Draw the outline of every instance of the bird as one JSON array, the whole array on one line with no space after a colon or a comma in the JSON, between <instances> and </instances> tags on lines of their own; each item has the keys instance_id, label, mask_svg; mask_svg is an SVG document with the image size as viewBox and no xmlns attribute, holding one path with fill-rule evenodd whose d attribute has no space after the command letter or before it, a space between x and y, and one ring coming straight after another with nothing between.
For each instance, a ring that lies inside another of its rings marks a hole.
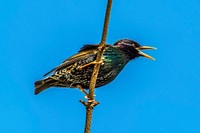
<instances>
[{"instance_id":1,"label":"bird","mask_svg":"<svg viewBox=\"0 0 200 133\"><path fill-rule=\"evenodd\" d=\"M98 50L99 52L98 47L100 45L85 44L78 52L78 53L70 57L58 66L53 69L44 75L45 78L41 80L36 81L34 84L35 89L34 91L35 95L36 95L45 90L52 87L59 87L78 88L83 91L89 89L89 86L91 77L94 67L94 65L98 62L95 62L97 56ZM126 65L129 61L133 60L139 57L145 57L152 60L156 60L154 58L148 55L141 51L142 50L153 50L157 48L153 47L147 46L142 46L138 43L135 41L128 39L122 39L112 44L114 45L110 45L106 44L105 47L100 64L99 74L98 74L95 88L97 88L105 85L109 83L114 80Z\"/></svg>"}]
</instances>

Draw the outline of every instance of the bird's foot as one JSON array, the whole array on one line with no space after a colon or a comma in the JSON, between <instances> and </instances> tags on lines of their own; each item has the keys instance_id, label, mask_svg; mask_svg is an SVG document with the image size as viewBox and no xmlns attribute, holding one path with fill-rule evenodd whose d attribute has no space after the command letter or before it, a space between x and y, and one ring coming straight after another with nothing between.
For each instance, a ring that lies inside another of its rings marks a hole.
<instances>
[{"instance_id":1,"label":"bird's foot","mask_svg":"<svg viewBox=\"0 0 200 133\"><path fill-rule=\"evenodd\" d=\"M88 92L84 97L87 101L88 99L88 102L94 102L95 100L96 99L91 100L89 97L89 96ZM94 93L94 98L96 96Z\"/></svg>"},{"instance_id":2,"label":"bird's foot","mask_svg":"<svg viewBox=\"0 0 200 133\"><path fill-rule=\"evenodd\" d=\"M77 68L81 70L82 69L90 65L101 64L103 64L103 60L99 61L100 62L94 61L87 64L83 65Z\"/></svg>"},{"instance_id":3,"label":"bird's foot","mask_svg":"<svg viewBox=\"0 0 200 133\"><path fill-rule=\"evenodd\" d=\"M76 86L79 90L85 94L84 98L87 100L89 101L87 102L92 102L96 100L90 100L89 95L82 87L81 85L76 85ZM96 96L94 93L94 98Z\"/></svg>"},{"instance_id":4,"label":"bird's foot","mask_svg":"<svg viewBox=\"0 0 200 133\"><path fill-rule=\"evenodd\" d=\"M84 98L88 101L86 102L82 100L79 101L86 106L92 106L93 107L99 104L100 103L94 100L96 99L93 98L91 99L88 93L83 89L81 85L76 85L76 86L79 90L85 94ZM94 93L94 98L96 96Z\"/></svg>"}]
</instances>

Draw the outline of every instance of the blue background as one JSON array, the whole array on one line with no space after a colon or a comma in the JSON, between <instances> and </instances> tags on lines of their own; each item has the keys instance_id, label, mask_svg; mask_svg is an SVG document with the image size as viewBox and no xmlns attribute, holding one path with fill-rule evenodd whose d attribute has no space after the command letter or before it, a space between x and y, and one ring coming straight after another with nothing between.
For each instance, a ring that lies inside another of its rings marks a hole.
<instances>
[{"instance_id":1,"label":"blue background","mask_svg":"<svg viewBox=\"0 0 200 133\"><path fill-rule=\"evenodd\" d=\"M92 126L92 133L112 132L117 133L195 133L200 132L200 73L199 69L200 65L200 0L174 0L170 1L164 0L114 0L113 5L107 43L112 44L118 40L124 38L130 38L144 45L154 46L159 49L156 51L148 51L146 52L156 58L156 62L143 58L139 58L130 62L115 80L110 84L101 88L96 90L96 98L101 104L95 108ZM49 133L79 133L83 132L85 119L85 109L83 105L77 102L85 96L76 89L50 89L36 96L33 93L34 89L33 85L35 81L41 79L42 75L61 63L63 60L76 53L83 44L96 44L100 42L105 9L107 0L36 0L0 0L0 51L1 55L0 62L1 87L0 92L0 133Z\"/></svg>"}]
</instances>

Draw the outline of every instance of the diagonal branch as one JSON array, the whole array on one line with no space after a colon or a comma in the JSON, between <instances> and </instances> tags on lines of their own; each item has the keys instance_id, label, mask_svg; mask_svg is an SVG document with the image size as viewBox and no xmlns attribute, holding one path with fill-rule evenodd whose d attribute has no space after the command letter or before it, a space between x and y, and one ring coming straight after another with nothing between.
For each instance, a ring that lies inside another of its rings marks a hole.
<instances>
[{"instance_id":1,"label":"diagonal branch","mask_svg":"<svg viewBox=\"0 0 200 133\"><path fill-rule=\"evenodd\" d=\"M108 0L108 2L106 12L104 24L102 36L102 38L98 48L99 50L99 52L97 54L96 62L100 62L102 58L103 53L105 48L106 41L108 29L109 20L110 18L110 14L112 2L112 0ZM100 66L100 63L96 63L98 64L95 64L92 76L90 82L89 98L93 98L90 100L94 100L94 90L96 83L96 81L98 74Z\"/></svg>"},{"instance_id":2,"label":"diagonal branch","mask_svg":"<svg viewBox=\"0 0 200 133\"><path fill-rule=\"evenodd\" d=\"M86 107L86 116L85 129L84 133L90 133L90 129L91 125L92 117L93 108L99 103L95 101L94 96L94 92L96 84L97 77L99 72L100 64L101 63L96 63L98 64L95 64L92 75L90 82L89 91L88 100L89 101L85 102L81 100L80 102L84 104ZM107 35L108 31L108 27L110 18L110 13L112 4L112 0L108 0L106 11L105 17L103 30L102 37L101 41L98 48L99 52L97 54L96 62L101 62L103 53L104 53L106 42Z\"/></svg>"}]
</instances>

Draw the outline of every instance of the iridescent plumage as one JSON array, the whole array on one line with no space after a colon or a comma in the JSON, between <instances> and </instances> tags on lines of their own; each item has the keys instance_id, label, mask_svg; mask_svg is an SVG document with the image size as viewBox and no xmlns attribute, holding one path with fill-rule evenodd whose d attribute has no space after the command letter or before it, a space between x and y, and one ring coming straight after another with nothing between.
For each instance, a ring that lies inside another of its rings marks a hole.
<instances>
[{"instance_id":1,"label":"iridescent plumage","mask_svg":"<svg viewBox=\"0 0 200 133\"><path fill-rule=\"evenodd\" d=\"M63 63L46 74L44 75L46 76L52 72L55 71L52 75L47 77L42 80L36 81L35 84L35 94L37 94L46 89L50 87L67 87L74 88L78 85L85 89L88 89L91 77L93 71L94 65L90 65L80 69L82 65L83 66L94 61L95 61L97 54L98 50L97 49L98 45L84 45L77 54L74 55L69 58L63 62ZM142 56L153 59L153 58L147 55L140 51L140 49L153 49L153 47L140 46L137 42L131 40L125 39L121 40L120 40L113 45L106 45L105 51L104 52L102 58L103 63L101 63L99 74L97 78L96 87L100 87L109 83L114 80L127 63L131 60L137 57Z\"/></svg>"}]
</instances>

